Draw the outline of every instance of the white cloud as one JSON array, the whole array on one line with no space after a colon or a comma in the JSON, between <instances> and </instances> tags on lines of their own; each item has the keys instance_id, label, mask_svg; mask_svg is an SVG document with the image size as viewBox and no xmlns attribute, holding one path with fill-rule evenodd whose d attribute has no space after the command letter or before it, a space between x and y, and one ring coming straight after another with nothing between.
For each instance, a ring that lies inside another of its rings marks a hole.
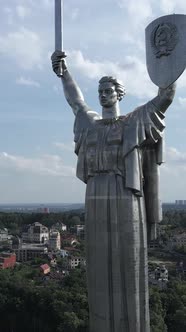
<instances>
[{"instance_id":1,"label":"white cloud","mask_svg":"<svg viewBox=\"0 0 186 332\"><path fill-rule=\"evenodd\" d=\"M126 13L133 19L135 16L135 19L133 23L135 24L137 29L139 28L138 24L143 22L147 20L146 19L152 16L152 8L151 1L147 0L142 0L138 1L134 0L127 1L129 0L118 0L118 4L121 9L125 9L123 10L128 12Z\"/></svg>"},{"instance_id":2,"label":"white cloud","mask_svg":"<svg viewBox=\"0 0 186 332\"><path fill-rule=\"evenodd\" d=\"M174 147L168 147L166 150L166 163L161 166L160 169L161 174L160 181L161 195L164 199L164 201L166 197L166 201L172 202L176 199L179 199L179 197L186 199L186 189L185 191L186 185L186 151L180 152L182 151L180 151Z\"/></svg>"},{"instance_id":3,"label":"white cloud","mask_svg":"<svg viewBox=\"0 0 186 332\"><path fill-rule=\"evenodd\" d=\"M17 5L16 8L16 12L19 18L24 19L29 15L30 11L30 9L25 7L21 5Z\"/></svg>"},{"instance_id":4,"label":"white cloud","mask_svg":"<svg viewBox=\"0 0 186 332\"><path fill-rule=\"evenodd\" d=\"M108 75L114 76L123 81L127 88L127 93L134 95L139 98L150 98L154 96L157 90L150 81L147 72L145 64L138 58L134 56L126 56L122 63L118 63L109 61L104 61L100 62L96 61L92 61L84 57L81 51L73 51L69 53L69 62L82 74L90 79L99 79L103 76Z\"/></svg>"},{"instance_id":5,"label":"white cloud","mask_svg":"<svg viewBox=\"0 0 186 332\"><path fill-rule=\"evenodd\" d=\"M180 97L178 97L178 101L181 106L181 107L186 108L186 98Z\"/></svg>"},{"instance_id":6,"label":"white cloud","mask_svg":"<svg viewBox=\"0 0 186 332\"><path fill-rule=\"evenodd\" d=\"M38 88L40 87L40 83L37 82L32 80L33 79L27 78L25 78L21 76L21 77L16 80L16 83L20 85L33 86Z\"/></svg>"},{"instance_id":7,"label":"white cloud","mask_svg":"<svg viewBox=\"0 0 186 332\"><path fill-rule=\"evenodd\" d=\"M186 86L186 72L183 72L181 76L178 78L177 83L177 88L184 88L185 90Z\"/></svg>"},{"instance_id":8,"label":"white cloud","mask_svg":"<svg viewBox=\"0 0 186 332\"><path fill-rule=\"evenodd\" d=\"M79 14L79 9L78 8L74 8L71 14L71 16L72 20L76 20L78 18Z\"/></svg>"},{"instance_id":9,"label":"white cloud","mask_svg":"<svg viewBox=\"0 0 186 332\"><path fill-rule=\"evenodd\" d=\"M13 23L13 12L11 8L10 7L7 7L3 8L3 10L5 14L7 19L7 23L10 25L14 24Z\"/></svg>"},{"instance_id":10,"label":"white cloud","mask_svg":"<svg viewBox=\"0 0 186 332\"><path fill-rule=\"evenodd\" d=\"M73 152L74 150L74 145L73 141L70 145L70 143L66 144L62 142L54 142L54 146L62 150L67 151Z\"/></svg>"},{"instance_id":11,"label":"white cloud","mask_svg":"<svg viewBox=\"0 0 186 332\"><path fill-rule=\"evenodd\" d=\"M54 6L53 3L53 1L49 0L41 0L41 6L43 6L47 8L50 8Z\"/></svg>"},{"instance_id":12,"label":"white cloud","mask_svg":"<svg viewBox=\"0 0 186 332\"><path fill-rule=\"evenodd\" d=\"M167 14L172 13L174 12L175 6L175 1L173 0L160 0L159 2L161 10L165 13Z\"/></svg>"},{"instance_id":13,"label":"white cloud","mask_svg":"<svg viewBox=\"0 0 186 332\"><path fill-rule=\"evenodd\" d=\"M186 172L186 152L182 152L177 149L173 147L168 147L166 153L168 162L175 163L179 166L183 168L183 166Z\"/></svg>"},{"instance_id":14,"label":"white cloud","mask_svg":"<svg viewBox=\"0 0 186 332\"><path fill-rule=\"evenodd\" d=\"M160 0L159 2L160 8L166 15L176 13L174 14L183 13L185 10L186 12L186 4L185 0Z\"/></svg>"},{"instance_id":15,"label":"white cloud","mask_svg":"<svg viewBox=\"0 0 186 332\"><path fill-rule=\"evenodd\" d=\"M75 169L72 167L63 165L63 162L60 156L56 155L44 155L38 158L27 158L23 156L13 155L9 154L5 152L1 152L3 153L0 153L0 169L6 170L7 172L10 171L26 172L31 173L42 175L55 176L62 176L66 177L75 175Z\"/></svg>"},{"instance_id":16,"label":"white cloud","mask_svg":"<svg viewBox=\"0 0 186 332\"><path fill-rule=\"evenodd\" d=\"M118 5L126 11L127 9L128 14L133 17L135 16L136 18L136 12L137 14L137 20L141 20L140 21L152 15L151 1L147 0L142 0L138 1L134 0L127 1L129 0L118 0Z\"/></svg>"},{"instance_id":17,"label":"white cloud","mask_svg":"<svg viewBox=\"0 0 186 332\"><path fill-rule=\"evenodd\" d=\"M41 63L43 62L42 57L42 42L38 34L22 26L18 31L9 32L6 36L0 36L0 52L7 55L5 56L11 58L21 67L25 69L31 69L35 66L41 68Z\"/></svg>"},{"instance_id":18,"label":"white cloud","mask_svg":"<svg viewBox=\"0 0 186 332\"><path fill-rule=\"evenodd\" d=\"M61 95L62 91L62 90L61 86L54 85L53 88L53 89L56 93Z\"/></svg>"},{"instance_id":19,"label":"white cloud","mask_svg":"<svg viewBox=\"0 0 186 332\"><path fill-rule=\"evenodd\" d=\"M51 7L54 7L54 1L52 0L26 0L27 2L30 6L30 7L34 8L38 7L37 8L39 7L43 9L51 9ZM25 2L25 0L22 1Z\"/></svg>"}]
</instances>

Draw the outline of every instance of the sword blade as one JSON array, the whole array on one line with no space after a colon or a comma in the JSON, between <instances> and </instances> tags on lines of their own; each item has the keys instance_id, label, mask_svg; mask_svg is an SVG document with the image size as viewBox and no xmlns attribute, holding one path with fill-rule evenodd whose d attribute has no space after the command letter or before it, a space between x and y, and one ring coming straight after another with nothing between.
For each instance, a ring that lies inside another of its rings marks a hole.
<instances>
[{"instance_id":1,"label":"sword blade","mask_svg":"<svg viewBox=\"0 0 186 332\"><path fill-rule=\"evenodd\" d=\"M58 50L63 51L63 0L55 0L55 50Z\"/></svg>"}]
</instances>

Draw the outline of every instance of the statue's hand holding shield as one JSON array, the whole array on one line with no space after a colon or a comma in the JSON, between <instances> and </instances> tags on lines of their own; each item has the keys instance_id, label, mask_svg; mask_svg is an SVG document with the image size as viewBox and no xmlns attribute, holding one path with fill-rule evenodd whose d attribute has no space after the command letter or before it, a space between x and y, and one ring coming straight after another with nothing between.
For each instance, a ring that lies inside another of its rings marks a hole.
<instances>
[{"instance_id":1,"label":"statue's hand holding shield","mask_svg":"<svg viewBox=\"0 0 186 332\"><path fill-rule=\"evenodd\" d=\"M150 77L153 83L159 87L164 89L174 83L183 72L186 66L186 15L178 14L174 14L161 17L155 20L148 25L146 29L146 59L147 69Z\"/></svg>"}]
</instances>

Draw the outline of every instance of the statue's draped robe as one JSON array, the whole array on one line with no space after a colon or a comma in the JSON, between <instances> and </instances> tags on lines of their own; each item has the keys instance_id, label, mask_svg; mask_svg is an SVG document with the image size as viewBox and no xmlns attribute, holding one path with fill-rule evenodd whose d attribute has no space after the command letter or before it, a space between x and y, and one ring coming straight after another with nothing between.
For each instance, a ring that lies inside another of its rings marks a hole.
<instances>
[{"instance_id":1,"label":"statue's draped robe","mask_svg":"<svg viewBox=\"0 0 186 332\"><path fill-rule=\"evenodd\" d=\"M98 114L91 111L82 106L77 115L74 127L76 150L78 156L77 175L81 180L87 184L86 195L86 229L87 251L87 269L88 291L90 318L90 332L150 332L149 321L147 247L147 227L157 222L159 218L158 173L158 166L162 161L162 134L164 127L163 119L164 115L150 102L125 116L121 116L117 119L99 119Z\"/></svg>"}]
</instances>

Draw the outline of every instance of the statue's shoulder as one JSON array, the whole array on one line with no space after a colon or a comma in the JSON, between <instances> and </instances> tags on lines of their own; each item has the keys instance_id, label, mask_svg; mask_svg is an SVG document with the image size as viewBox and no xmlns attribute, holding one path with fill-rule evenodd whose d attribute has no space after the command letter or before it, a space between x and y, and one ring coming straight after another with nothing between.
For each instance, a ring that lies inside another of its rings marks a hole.
<instances>
[{"instance_id":1,"label":"statue's shoulder","mask_svg":"<svg viewBox=\"0 0 186 332\"><path fill-rule=\"evenodd\" d=\"M119 117L120 121L124 122L124 124L127 124L132 121L135 121L140 118L142 113L144 110L145 105L141 105L143 106L140 106L134 109L134 111L130 112L125 115L123 115Z\"/></svg>"},{"instance_id":2,"label":"statue's shoulder","mask_svg":"<svg viewBox=\"0 0 186 332\"><path fill-rule=\"evenodd\" d=\"M74 140L77 141L82 133L86 132L87 130L94 127L98 119L100 119L100 115L96 112L92 111L93 110L86 108L88 109L79 110L76 116L74 124Z\"/></svg>"}]
</instances>

